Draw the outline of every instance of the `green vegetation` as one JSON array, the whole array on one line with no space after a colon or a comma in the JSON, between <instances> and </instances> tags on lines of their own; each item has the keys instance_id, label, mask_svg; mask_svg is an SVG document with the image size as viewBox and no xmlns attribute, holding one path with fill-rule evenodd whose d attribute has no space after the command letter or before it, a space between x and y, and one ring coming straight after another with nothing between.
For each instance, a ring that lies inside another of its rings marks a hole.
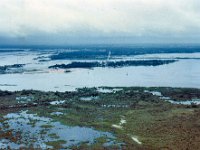
<instances>
[{"instance_id":1,"label":"green vegetation","mask_svg":"<svg viewBox=\"0 0 200 150\"><path fill-rule=\"evenodd\" d=\"M127 60L125 61L112 61L94 62L73 62L69 64L58 64L51 66L49 66L49 68L58 69L63 69L80 68L86 68L103 67L112 67L114 68L128 66L157 66L172 63L176 62L178 60Z\"/></svg>"},{"instance_id":2,"label":"green vegetation","mask_svg":"<svg viewBox=\"0 0 200 150\"><path fill-rule=\"evenodd\" d=\"M3 122L3 115L13 112L17 112L21 110L29 110L30 113L38 114L40 116L51 118L55 121L60 122L65 125L72 126L90 127L105 132L111 132L116 138L116 142L106 146L103 144L108 140L104 137L96 139L95 143L91 144L86 142L70 147L74 149L104 149L105 147L111 149L154 149L198 149L200 146L199 142L200 132L199 128L200 124L200 108L181 105L174 105L159 98L160 97L144 91L160 91L164 96L171 97L178 101L181 100L200 99L200 89L164 88L153 88L133 87L131 88L122 88L122 90L108 93L101 93L95 88L87 88L79 89L74 92L49 92L31 91L9 92L8 93L1 91L0 93L1 107L5 109L0 109L0 122ZM33 97L32 101L27 103L37 103L37 105L26 105L27 107L22 106L25 104L18 104L15 99L16 96L31 96ZM59 141L55 142L49 142L46 144L52 146L56 149L62 148L62 144L68 141ZM88 96L98 96L98 99L94 99L90 101L84 101L79 98ZM65 100L65 103L57 105L52 105L49 103L56 100ZM0 132L0 138L14 135L11 134L7 134ZM61 115L52 115L53 112L61 112ZM41 127L45 128L52 128L48 124ZM58 137L52 133L51 137ZM8 108L8 105L17 107ZM111 90L114 88L106 88Z\"/></svg>"}]
</instances>

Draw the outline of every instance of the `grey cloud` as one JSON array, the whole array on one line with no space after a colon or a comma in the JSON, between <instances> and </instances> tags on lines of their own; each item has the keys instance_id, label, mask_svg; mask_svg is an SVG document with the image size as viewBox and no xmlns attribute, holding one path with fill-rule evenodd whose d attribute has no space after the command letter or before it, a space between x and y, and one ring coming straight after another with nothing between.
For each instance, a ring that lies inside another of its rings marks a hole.
<instances>
[{"instance_id":1,"label":"grey cloud","mask_svg":"<svg viewBox=\"0 0 200 150\"><path fill-rule=\"evenodd\" d=\"M79 42L89 40L94 41L98 39L99 41L105 38L112 39L112 41L118 41L123 40L140 42L147 41L159 41L162 39L171 42L170 40L188 42L198 42L200 30L200 2L197 0L140 0L66 0L36 0L32 1L28 0L0 0L0 36L2 40L1 43L4 41L22 41L25 43L31 43L31 40L42 43L42 41L48 43L53 41L59 43L59 41L63 43L67 41Z\"/></svg>"}]
</instances>

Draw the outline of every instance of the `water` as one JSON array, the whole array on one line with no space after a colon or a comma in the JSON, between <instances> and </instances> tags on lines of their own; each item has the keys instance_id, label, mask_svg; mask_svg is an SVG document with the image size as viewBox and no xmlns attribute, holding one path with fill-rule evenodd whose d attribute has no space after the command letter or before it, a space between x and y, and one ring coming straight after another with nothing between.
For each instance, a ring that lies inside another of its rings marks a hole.
<instances>
[{"instance_id":1,"label":"water","mask_svg":"<svg viewBox=\"0 0 200 150\"><path fill-rule=\"evenodd\" d=\"M193 99L192 100L180 101L168 100L169 102L173 104L186 105L194 105L192 104L196 105L200 105L200 101L198 98L197 100Z\"/></svg>"},{"instance_id":2,"label":"water","mask_svg":"<svg viewBox=\"0 0 200 150\"><path fill-rule=\"evenodd\" d=\"M46 57L53 53L52 51L45 51L45 53L39 52L28 52L20 52L0 53L0 65L10 65L18 63L23 64L28 64L24 67L25 71L24 73L8 74L0 74L0 89L5 90L16 91L14 90L32 89L46 91L72 91L77 88L86 87L95 87L104 86L119 87L126 86L124 87L133 86L148 86L146 87L154 86L179 87L200 88L200 58L200 53L176 54L149 54L136 56L122 57L115 59L124 59L122 60L131 59L160 59L183 58L190 58L188 59L178 59L179 61L169 64L158 66L136 66L117 68L105 68L83 69L71 69L71 72L65 73L63 69L55 70L48 69L48 66L52 65L65 63L66 64L71 62L71 60L62 60L39 62L39 60L34 58L44 56ZM83 60L75 60L78 61L85 61Z\"/></svg>"},{"instance_id":3,"label":"water","mask_svg":"<svg viewBox=\"0 0 200 150\"><path fill-rule=\"evenodd\" d=\"M16 97L16 101L19 103L25 103L30 102L35 98L31 96L18 96L20 97Z\"/></svg>"},{"instance_id":4,"label":"water","mask_svg":"<svg viewBox=\"0 0 200 150\"><path fill-rule=\"evenodd\" d=\"M20 132L21 136L22 135L20 139L18 139L15 143L11 141L8 139L1 139L0 142L0 149L7 149L8 145L11 149L27 148L29 148L32 146L33 148L40 149L53 149L53 147L48 145L47 143L49 142L61 140L65 142L61 146L68 147L73 145L77 145L83 142L88 142L86 143L90 144L94 143L97 138L104 137L108 140L108 144L111 141L115 142L115 138L111 133L107 132L103 132L92 129L93 128L74 126L68 126L64 125L59 122L56 122L50 118L42 117L40 117L35 114L29 114L28 111L22 111L18 113L11 113L3 117L6 119L3 123L4 124L8 124L8 127L0 126L4 132L9 131L11 130L13 135L15 135ZM59 112L55 112L57 116L57 114Z\"/></svg>"},{"instance_id":5,"label":"water","mask_svg":"<svg viewBox=\"0 0 200 150\"><path fill-rule=\"evenodd\" d=\"M101 87L97 89L99 91L97 92L104 93L115 93L115 92L123 90L122 88L113 88L111 89L107 88L103 88Z\"/></svg>"},{"instance_id":6,"label":"water","mask_svg":"<svg viewBox=\"0 0 200 150\"><path fill-rule=\"evenodd\" d=\"M171 99L173 98L163 96L161 92L157 91L150 91L146 90L143 92L147 92L159 97L160 99L164 100L173 104L182 105L194 105L192 104L196 105L200 105L200 99L196 99L186 100L182 101L184 100L181 101L179 99L179 101Z\"/></svg>"},{"instance_id":7,"label":"water","mask_svg":"<svg viewBox=\"0 0 200 150\"><path fill-rule=\"evenodd\" d=\"M80 100L85 101L98 100L100 98L97 96L90 96L88 97L80 97Z\"/></svg>"},{"instance_id":8,"label":"water","mask_svg":"<svg viewBox=\"0 0 200 150\"><path fill-rule=\"evenodd\" d=\"M50 102L51 105L59 105L65 103L65 100L63 100L57 101L59 100Z\"/></svg>"}]
</instances>

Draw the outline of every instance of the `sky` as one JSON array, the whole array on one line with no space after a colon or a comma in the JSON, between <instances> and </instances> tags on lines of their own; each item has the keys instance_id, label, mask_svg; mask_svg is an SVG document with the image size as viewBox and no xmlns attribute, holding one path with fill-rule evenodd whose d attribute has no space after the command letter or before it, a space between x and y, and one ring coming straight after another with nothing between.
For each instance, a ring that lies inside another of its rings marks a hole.
<instances>
[{"instance_id":1,"label":"sky","mask_svg":"<svg viewBox=\"0 0 200 150\"><path fill-rule=\"evenodd\" d=\"M200 0L0 0L0 45L48 45L71 44L111 43L127 43L131 44L138 43L200 43Z\"/></svg>"}]
</instances>

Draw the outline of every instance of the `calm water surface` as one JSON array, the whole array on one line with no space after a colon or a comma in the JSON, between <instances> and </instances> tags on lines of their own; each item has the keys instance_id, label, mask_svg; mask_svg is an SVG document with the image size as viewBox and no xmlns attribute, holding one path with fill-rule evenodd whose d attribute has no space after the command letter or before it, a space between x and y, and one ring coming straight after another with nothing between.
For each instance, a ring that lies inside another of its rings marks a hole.
<instances>
[{"instance_id":1,"label":"calm water surface","mask_svg":"<svg viewBox=\"0 0 200 150\"><path fill-rule=\"evenodd\" d=\"M178 54L152 54L142 55L130 57L122 57L117 59L163 59L186 58L190 59L180 59L177 62L165 65L157 66L136 66L117 68L105 68L83 69L72 69L70 73L65 73L64 70L52 70L48 69L48 66L56 64L67 63L72 62L69 60L60 60L52 61L40 62L34 59L40 56L48 56L48 53L34 52L12 52L10 53L0 53L0 66L6 65L10 65L20 63L26 64L25 69L29 70L30 72L14 74L0 74L0 90L8 90L12 91L26 89L31 89L47 91L69 91L77 89L75 88L88 87L109 86L113 87L120 86L157 86L180 87L187 87L200 88L200 58L200 53ZM30 70L34 69L40 70L36 72Z\"/></svg>"}]
</instances>

